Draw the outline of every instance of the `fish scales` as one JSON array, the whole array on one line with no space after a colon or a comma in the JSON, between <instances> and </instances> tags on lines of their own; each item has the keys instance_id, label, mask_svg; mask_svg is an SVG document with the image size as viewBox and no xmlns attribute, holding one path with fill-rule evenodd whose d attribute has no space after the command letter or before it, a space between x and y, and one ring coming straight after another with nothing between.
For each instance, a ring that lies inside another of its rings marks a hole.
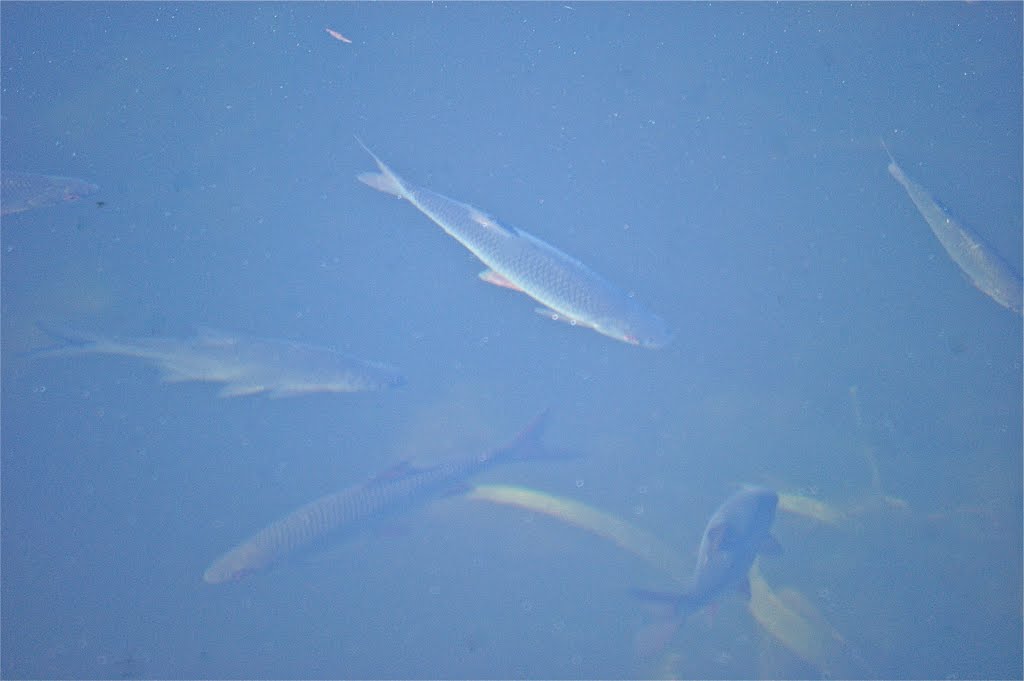
<instances>
[{"instance_id":1,"label":"fish scales","mask_svg":"<svg viewBox=\"0 0 1024 681\"><path fill-rule=\"evenodd\" d=\"M222 383L221 397L234 397L267 393L273 397L286 397L315 393L336 393L381 390L400 385L405 381L398 370L383 363L361 359L323 347L285 340L259 338L207 329L190 339L156 338L112 338L72 331L52 329L39 325L45 331L63 344L36 352L37 357L100 354L131 357L147 360L160 369L165 382L196 381Z\"/></svg>"},{"instance_id":2,"label":"fish scales","mask_svg":"<svg viewBox=\"0 0 1024 681\"><path fill-rule=\"evenodd\" d=\"M410 192L410 201L459 241L491 269L501 273L523 291L552 310L560 311L573 320L616 318L624 305L634 309L632 299L613 288L606 280L581 262L529 234L501 225L472 207L425 189L413 188ZM461 210L449 209L452 204Z\"/></svg>"},{"instance_id":3,"label":"fish scales","mask_svg":"<svg viewBox=\"0 0 1024 681\"><path fill-rule=\"evenodd\" d=\"M563 452L546 450L538 440L545 422L543 413L510 444L471 458L417 469L403 463L369 481L320 498L299 508L260 530L251 537L213 562L203 575L204 581L214 584L239 579L292 553L320 542L335 533L349 528L355 530L367 521L414 507L448 490L458 489L467 478L497 463L513 461L563 458Z\"/></svg>"},{"instance_id":4,"label":"fish scales","mask_svg":"<svg viewBox=\"0 0 1024 681\"><path fill-rule=\"evenodd\" d=\"M259 531L248 540L230 551L215 562L204 574L204 580L212 584L239 578L248 573L264 568L279 558L308 546L347 525L370 517L379 512L394 500L409 493L402 488L408 485L390 485L383 488L372 483L368 485L324 496L290 513Z\"/></svg>"},{"instance_id":5,"label":"fish scales","mask_svg":"<svg viewBox=\"0 0 1024 681\"><path fill-rule=\"evenodd\" d=\"M909 177L890 154L888 170L895 180L902 186L949 256L965 275L973 286L1001 305L1019 314L1024 306L1024 291L1020 276L973 230L953 219L930 194L927 190Z\"/></svg>"},{"instance_id":6,"label":"fish scales","mask_svg":"<svg viewBox=\"0 0 1024 681\"><path fill-rule=\"evenodd\" d=\"M95 185L77 178L65 177L5 170L0 172L0 215L7 215L76 200L94 193L100 189Z\"/></svg>"},{"instance_id":7,"label":"fish scales","mask_svg":"<svg viewBox=\"0 0 1024 681\"><path fill-rule=\"evenodd\" d=\"M405 181L368 149L381 172L360 174L359 179L371 187L407 200L487 265L490 270L480 275L485 281L522 292L544 305L543 314L588 328L620 341L652 348L663 347L673 336L661 318L645 309L629 294L615 286L578 260L527 232L504 225L475 207Z\"/></svg>"}]
</instances>

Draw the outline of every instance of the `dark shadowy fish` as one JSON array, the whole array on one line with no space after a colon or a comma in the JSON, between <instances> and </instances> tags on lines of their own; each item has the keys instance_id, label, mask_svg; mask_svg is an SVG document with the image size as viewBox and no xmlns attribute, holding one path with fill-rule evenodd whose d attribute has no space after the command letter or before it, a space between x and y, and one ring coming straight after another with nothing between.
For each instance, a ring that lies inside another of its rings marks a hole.
<instances>
[{"instance_id":1,"label":"dark shadowy fish","mask_svg":"<svg viewBox=\"0 0 1024 681\"><path fill-rule=\"evenodd\" d=\"M661 318L645 309L629 294L615 286L579 261L527 232L505 225L478 209L403 180L363 145L376 162L379 172L359 174L358 179L370 187L408 201L481 260L489 268L480 274L482 281L524 293L544 305L537 312L552 319L590 328L604 335L630 344L656 348L666 345L672 336Z\"/></svg>"},{"instance_id":2,"label":"dark shadowy fish","mask_svg":"<svg viewBox=\"0 0 1024 681\"><path fill-rule=\"evenodd\" d=\"M1022 310L1022 281L1019 275L973 230L950 217L929 193L906 175L886 147L890 160L888 171L905 190L947 253L966 276L972 285L1001 305L1020 314Z\"/></svg>"},{"instance_id":3,"label":"dark shadowy fish","mask_svg":"<svg viewBox=\"0 0 1024 681\"><path fill-rule=\"evenodd\" d=\"M189 339L155 338L108 338L93 334L55 330L39 325L43 330L65 343L61 346L35 351L34 356L69 356L89 354L106 354L140 358L150 361L160 369L165 382L195 381L225 383L219 396L230 397L267 393L272 397L286 397L319 392L354 392L380 390L402 384L405 380L395 369L384 364L358 359L326 348L289 341L242 336L208 329Z\"/></svg>"},{"instance_id":4,"label":"dark shadowy fish","mask_svg":"<svg viewBox=\"0 0 1024 681\"><path fill-rule=\"evenodd\" d=\"M749 571L758 553L778 553L782 550L771 533L779 498L776 492L762 487L746 487L728 498L713 514L704 531L699 548L697 560L689 586L682 594L643 590L634 590L634 595L644 600L671 605L671 617L650 626L638 636L638 647L644 652L651 652L663 646L685 617L716 601L729 590L736 589L749 600L750 594Z\"/></svg>"},{"instance_id":5,"label":"dark shadowy fish","mask_svg":"<svg viewBox=\"0 0 1024 681\"><path fill-rule=\"evenodd\" d=\"M94 193L100 188L82 179L3 170L0 174L0 214L6 215L76 200Z\"/></svg>"},{"instance_id":6,"label":"dark shadowy fish","mask_svg":"<svg viewBox=\"0 0 1024 681\"><path fill-rule=\"evenodd\" d=\"M202 577L208 583L220 583L239 579L301 549L308 548L345 531L357 531L386 516L411 510L445 494L459 491L465 487L468 478L495 465L517 461L568 458L566 452L545 449L540 440L547 415L542 413L508 445L467 459L425 467L417 467L405 462L379 474L369 481L320 498L280 518L213 562Z\"/></svg>"}]
</instances>

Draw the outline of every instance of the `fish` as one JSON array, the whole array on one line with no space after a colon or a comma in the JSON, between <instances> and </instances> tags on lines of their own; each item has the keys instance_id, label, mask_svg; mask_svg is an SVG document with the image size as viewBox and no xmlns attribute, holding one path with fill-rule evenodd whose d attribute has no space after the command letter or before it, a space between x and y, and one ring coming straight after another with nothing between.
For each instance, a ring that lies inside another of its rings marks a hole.
<instances>
[{"instance_id":1,"label":"fish","mask_svg":"<svg viewBox=\"0 0 1024 681\"><path fill-rule=\"evenodd\" d=\"M405 379L397 369L386 364L357 358L323 347L286 340L251 337L208 328L201 329L196 336L186 339L152 337L120 338L53 328L43 324L37 324L44 332L61 342L58 346L36 350L30 354L36 357L61 357L98 354L132 357L148 360L161 370L163 382L173 383L189 381L223 383L219 397L238 397L265 393L274 399L316 393L340 393L382 390L402 385Z\"/></svg>"},{"instance_id":2,"label":"fish","mask_svg":"<svg viewBox=\"0 0 1024 681\"><path fill-rule=\"evenodd\" d=\"M7 215L76 200L95 193L99 190L98 186L87 181L75 178L2 170L0 174L0 215Z\"/></svg>"},{"instance_id":3,"label":"fish","mask_svg":"<svg viewBox=\"0 0 1024 681\"><path fill-rule=\"evenodd\" d=\"M662 318L644 308L633 296L614 285L581 262L528 232L503 224L479 209L408 182L399 176L357 138L359 142L376 163L379 172L366 172L357 176L360 181L377 190L406 200L455 239L488 267L479 276L484 282L523 293L542 305L536 312L553 320L591 329L608 337L633 345L649 348L662 348L674 337Z\"/></svg>"},{"instance_id":4,"label":"fish","mask_svg":"<svg viewBox=\"0 0 1024 681\"><path fill-rule=\"evenodd\" d=\"M762 629L787 649L833 678L864 678L868 666L847 641L803 595L791 588L774 591L761 574L755 559L748 573L752 593L747 608ZM524 487L503 485L476 485L467 499L517 508L553 518L601 537L648 563L674 581L685 582L689 576L679 552L654 535L621 518L575 500ZM778 509L786 511L786 496L781 494ZM670 674L666 678L679 678Z\"/></svg>"},{"instance_id":5,"label":"fish","mask_svg":"<svg viewBox=\"0 0 1024 681\"><path fill-rule=\"evenodd\" d=\"M466 496L468 500L489 502L493 504L512 507L551 517L589 532L646 561L678 582L685 581L687 567L677 551L654 535L616 516L573 499L555 496L539 490L519 486L501 485L476 485Z\"/></svg>"},{"instance_id":6,"label":"fish","mask_svg":"<svg viewBox=\"0 0 1024 681\"><path fill-rule=\"evenodd\" d=\"M215 560L203 573L205 583L218 584L241 579L303 549L308 549L337 535L358 532L385 518L410 511L440 497L465 491L467 479L499 464L536 460L556 460L572 458L574 453L564 450L546 448L540 440L547 421L547 410L539 415L508 444L472 457L428 466L420 466L404 461L364 482L314 500L273 522Z\"/></svg>"},{"instance_id":7,"label":"fish","mask_svg":"<svg viewBox=\"0 0 1024 681\"><path fill-rule=\"evenodd\" d=\"M353 41L342 34L341 33L330 28L325 28L325 30L330 36L336 40L349 44L351 44Z\"/></svg>"},{"instance_id":8,"label":"fish","mask_svg":"<svg viewBox=\"0 0 1024 681\"><path fill-rule=\"evenodd\" d=\"M702 536L695 565L688 587L681 593L634 589L631 593L636 598L657 604L667 605L672 609L668 617L655 621L638 634L636 648L645 654L661 649L686 617L714 603L731 590L736 589L749 602L751 595L749 575L750 569L759 554L775 555L781 552L781 546L771 533L780 497L775 491L763 487L746 486L725 500L709 519Z\"/></svg>"},{"instance_id":9,"label":"fish","mask_svg":"<svg viewBox=\"0 0 1024 681\"><path fill-rule=\"evenodd\" d=\"M888 171L904 189L947 253L973 286L999 304L1020 315L1024 306L1024 285L1019 274L980 236L975 231L953 219L930 194L906 174L896 161L883 140L882 143L889 157Z\"/></svg>"}]
</instances>

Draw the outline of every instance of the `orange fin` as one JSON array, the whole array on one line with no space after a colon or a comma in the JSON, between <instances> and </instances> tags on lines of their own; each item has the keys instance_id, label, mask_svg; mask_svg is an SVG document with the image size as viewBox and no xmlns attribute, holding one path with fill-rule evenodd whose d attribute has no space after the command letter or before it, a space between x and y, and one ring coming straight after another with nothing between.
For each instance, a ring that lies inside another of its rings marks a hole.
<instances>
[{"instance_id":1,"label":"orange fin","mask_svg":"<svg viewBox=\"0 0 1024 681\"><path fill-rule=\"evenodd\" d=\"M485 282L497 286L510 289L515 291L522 292L522 289L504 276L490 269L488 269L479 273L479 278Z\"/></svg>"}]
</instances>

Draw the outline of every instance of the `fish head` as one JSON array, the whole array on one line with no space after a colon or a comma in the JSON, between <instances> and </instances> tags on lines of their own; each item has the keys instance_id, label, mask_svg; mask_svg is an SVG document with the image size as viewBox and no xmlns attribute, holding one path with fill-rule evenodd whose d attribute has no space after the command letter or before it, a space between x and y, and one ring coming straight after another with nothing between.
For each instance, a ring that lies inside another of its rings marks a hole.
<instances>
[{"instance_id":1,"label":"fish head","mask_svg":"<svg viewBox=\"0 0 1024 681\"><path fill-rule=\"evenodd\" d=\"M737 541L748 541L758 544L769 533L775 517L779 498L775 491L763 487L745 486L726 500L718 510L712 520L729 526Z\"/></svg>"},{"instance_id":2,"label":"fish head","mask_svg":"<svg viewBox=\"0 0 1024 681\"><path fill-rule=\"evenodd\" d=\"M699 593L718 592L726 585L743 578L756 556L770 540L770 530L774 520L778 503L778 493L768 489L759 487L746 487L728 498L713 514L705 529L698 554L698 560L694 577L694 590Z\"/></svg>"}]
</instances>

